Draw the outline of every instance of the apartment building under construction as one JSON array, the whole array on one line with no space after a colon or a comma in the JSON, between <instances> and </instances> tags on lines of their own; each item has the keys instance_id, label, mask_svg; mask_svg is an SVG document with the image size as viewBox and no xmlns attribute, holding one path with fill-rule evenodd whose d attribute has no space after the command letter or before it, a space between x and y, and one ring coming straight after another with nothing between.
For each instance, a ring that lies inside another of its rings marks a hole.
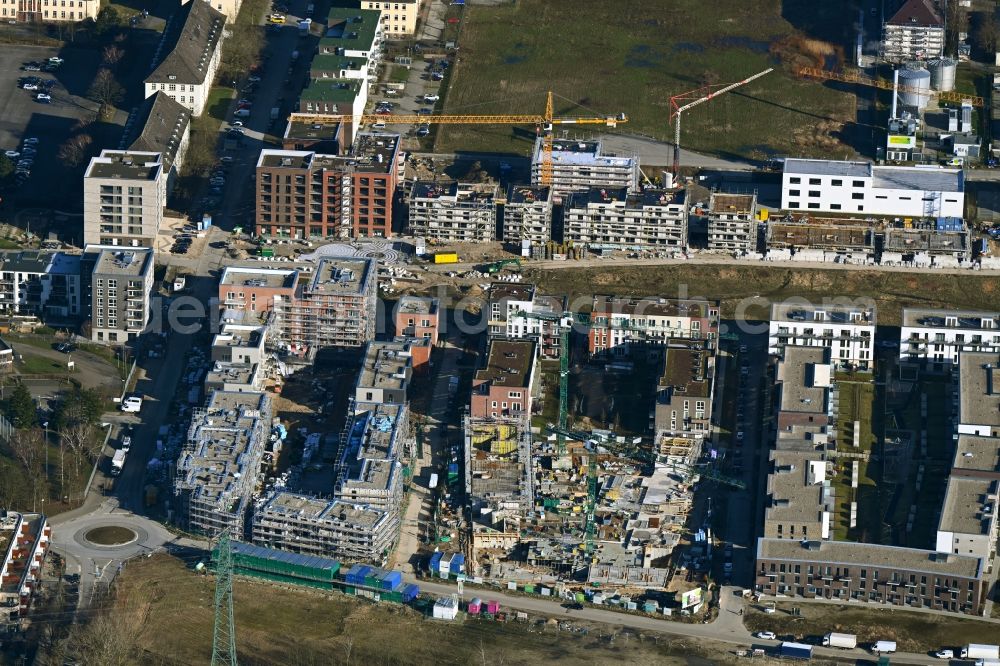
<instances>
[{"instance_id":1,"label":"apartment building under construction","mask_svg":"<svg viewBox=\"0 0 1000 666\"><path fill-rule=\"evenodd\" d=\"M566 200L564 212L564 240L594 248L685 251L688 243L688 218L684 189L670 190L650 189L631 195L626 187L618 188L591 188L587 191L572 193Z\"/></svg>"},{"instance_id":2,"label":"apartment building under construction","mask_svg":"<svg viewBox=\"0 0 1000 666\"><path fill-rule=\"evenodd\" d=\"M190 531L214 535L229 527L235 535L242 535L247 511L258 479L258 475L270 432L271 400L267 393L214 391L204 407L194 410L186 442L177 464L174 493L179 501L178 515L183 526Z\"/></svg>"},{"instance_id":3,"label":"apartment building under construction","mask_svg":"<svg viewBox=\"0 0 1000 666\"><path fill-rule=\"evenodd\" d=\"M312 358L318 350L324 347L353 347L360 346L373 339L375 334L377 298L377 282L376 261L369 259L356 259L324 258L316 267L311 281L297 289L295 297L288 302L275 303L274 308L279 335L284 344L296 355Z\"/></svg>"},{"instance_id":4,"label":"apartment building under construction","mask_svg":"<svg viewBox=\"0 0 1000 666\"><path fill-rule=\"evenodd\" d=\"M543 186L519 185L512 184L508 188L503 214L502 240L509 243L519 243L523 241L529 241L533 243L544 243L552 239L552 220L553 208L551 188Z\"/></svg>"},{"instance_id":5,"label":"apartment building under construction","mask_svg":"<svg viewBox=\"0 0 1000 666\"><path fill-rule=\"evenodd\" d=\"M412 186L409 202L409 233L423 237L429 241L452 242L474 242L493 241L496 235L496 210L498 190L496 184L480 183L442 183L417 180Z\"/></svg>"},{"instance_id":6,"label":"apartment building under construction","mask_svg":"<svg viewBox=\"0 0 1000 666\"><path fill-rule=\"evenodd\" d=\"M730 194L712 193L708 211L708 249L744 254L755 250L757 241L757 223L756 219L757 199L755 194Z\"/></svg>"},{"instance_id":7,"label":"apartment building under construction","mask_svg":"<svg viewBox=\"0 0 1000 666\"><path fill-rule=\"evenodd\" d=\"M467 416L464 421L465 473L465 486L474 522L489 528L500 529L505 521L517 522L533 509L533 475L531 453L531 432L528 413L522 413L517 417L480 419Z\"/></svg>"}]
</instances>

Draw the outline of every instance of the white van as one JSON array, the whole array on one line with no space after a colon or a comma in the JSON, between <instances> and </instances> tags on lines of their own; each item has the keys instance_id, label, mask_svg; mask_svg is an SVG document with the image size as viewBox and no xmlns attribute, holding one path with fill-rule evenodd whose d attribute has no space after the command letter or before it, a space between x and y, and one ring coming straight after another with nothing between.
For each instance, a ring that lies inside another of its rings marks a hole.
<instances>
[{"instance_id":1,"label":"white van","mask_svg":"<svg viewBox=\"0 0 1000 666\"><path fill-rule=\"evenodd\" d=\"M876 654L890 654L896 652L897 645L895 641L889 641L881 640L874 643L872 647L872 652Z\"/></svg>"},{"instance_id":2,"label":"white van","mask_svg":"<svg viewBox=\"0 0 1000 666\"><path fill-rule=\"evenodd\" d=\"M387 129L386 128L387 126L385 122L381 121L377 121L372 125L372 129L379 130Z\"/></svg>"},{"instance_id":3,"label":"white van","mask_svg":"<svg viewBox=\"0 0 1000 666\"><path fill-rule=\"evenodd\" d=\"M142 405L142 398L137 396L128 396L121 402L121 411L128 413L139 413Z\"/></svg>"}]
</instances>

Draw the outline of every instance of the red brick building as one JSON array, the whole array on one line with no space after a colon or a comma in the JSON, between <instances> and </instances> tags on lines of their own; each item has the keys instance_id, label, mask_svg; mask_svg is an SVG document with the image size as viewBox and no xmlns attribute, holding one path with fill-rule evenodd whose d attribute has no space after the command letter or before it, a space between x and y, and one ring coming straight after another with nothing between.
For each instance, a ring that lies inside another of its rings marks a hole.
<instances>
[{"instance_id":1,"label":"red brick building","mask_svg":"<svg viewBox=\"0 0 1000 666\"><path fill-rule=\"evenodd\" d=\"M276 302L289 302L294 298L299 271L292 269L277 269L226 267L221 276L218 289L219 304L223 312L236 311L247 313L252 317L254 312L259 317L273 309Z\"/></svg>"},{"instance_id":2,"label":"red brick building","mask_svg":"<svg viewBox=\"0 0 1000 666\"><path fill-rule=\"evenodd\" d=\"M432 348L437 344L439 332L439 300L435 298L429 298L413 296L403 296L399 301L396 308L394 320L396 337L426 340L426 344L412 347L413 368L418 368L429 361Z\"/></svg>"},{"instance_id":3,"label":"red brick building","mask_svg":"<svg viewBox=\"0 0 1000 666\"><path fill-rule=\"evenodd\" d=\"M537 342L525 340L497 340L490 341L485 367L477 370L473 379L470 414L473 418L491 418L516 417L524 413L530 414L533 406L532 392L536 370Z\"/></svg>"}]
</instances>

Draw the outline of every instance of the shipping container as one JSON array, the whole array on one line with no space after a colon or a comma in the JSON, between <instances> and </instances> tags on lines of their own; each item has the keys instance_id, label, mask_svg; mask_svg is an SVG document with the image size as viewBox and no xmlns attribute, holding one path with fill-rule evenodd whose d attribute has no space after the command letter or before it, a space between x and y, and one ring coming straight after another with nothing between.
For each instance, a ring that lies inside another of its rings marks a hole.
<instances>
[{"instance_id":1,"label":"shipping container","mask_svg":"<svg viewBox=\"0 0 1000 666\"><path fill-rule=\"evenodd\" d=\"M449 571L455 574L459 574L464 572L464 554L456 554L452 559L449 567Z\"/></svg>"},{"instance_id":2,"label":"shipping container","mask_svg":"<svg viewBox=\"0 0 1000 666\"><path fill-rule=\"evenodd\" d=\"M419 586L414 584L408 584L403 587L402 594L402 598L404 602L409 602L415 600L419 595Z\"/></svg>"},{"instance_id":3,"label":"shipping container","mask_svg":"<svg viewBox=\"0 0 1000 666\"><path fill-rule=\"evenodd\" d=\"M430 561L429 567L431 572L438 572L440 563L443 553L439 551L432 554Z\"/></svg>"},{"instance_id":4,"label":"shipping container","mask_svg":"<svg viewBox=\"0 0 1000 666\"><path fill-rule=\"evenodd\" d=\"M459 256L455 253L435 253L434 258L434 264L444 264L459 263Z\"/></svg>"},{"instance_id":5,"label":"shipping container","mask_svg":"<svg viewBox=\"0 0 1000 666\"><path fill-rule=\"evenodd\" d=\"M481 611L481 607L482 601L478 598L474 597L469 603L467 609L468 614L473 615L478 615Z\"/></svg>"},{"instance_id":6,"label":"shipping container","mask_svg":"<svg viewBox=\"0 0 1000 666\"><path fill-rule=\"evenodd\" d=\"M382 578L382 589L392 591L398 590L402 585L402 576L400 572L396 571L387 571Z\"/></svg>"},{"instance_id":7,"label":"shipping container","mask_svg":"<svg viewBox=\"0 0 1000 666\"><path fill-rule=\"evenodd\" d=\"M485 609L487 613L494 615L499 611L499 602L494 600L488 600L485 605Z\"/></svg>"}]
</instances>

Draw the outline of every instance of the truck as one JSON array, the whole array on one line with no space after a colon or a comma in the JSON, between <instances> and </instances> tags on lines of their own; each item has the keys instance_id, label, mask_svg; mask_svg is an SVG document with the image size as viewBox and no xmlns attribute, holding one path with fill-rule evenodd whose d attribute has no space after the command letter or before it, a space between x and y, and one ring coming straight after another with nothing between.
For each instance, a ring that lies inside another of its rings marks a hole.
<instances>
[{"instance_id":1,"label":"truck","mask_svg":"<svg viewBox=\"0 0 1000 666\"><path fill-rule=\"evenodd\" d=\"M121 473L126 459L127 453L124 449L119 449L115 451L111 464L111 475L116 477Z\"/></svg>"},{"instance_id":2,"label":"truck","mask_svg":"<svg viewBox=\"0 0 1000 666\"><path fill-rule=\"evenodd\" d=\"M778 657L805 660L811 659L813 647L811 645L791 642L782 642L779 646L778 653Z\"/></svg>"},{"instance_id":3,"label":"truck","mask_svg":"<svg viewBox=\"0 0 1000 666\"><path fill-rule=\"evenodd\" d=\"M995 659L985 658L983 659L977 659L975 662L975 666L1000 666L1000 659Z\"/></svg>"},{"instance_id":4,"label":"truck","mask_svg":"<svg viewBox=\"0 0 1000 666\"><path fill-rule=\"evenodd\" d=\"M1000 646L988 644L969 644L961 648L960 655L962 659L1000 659Z\"/></svg>"},{"instance_id":5,"label":"truck","mask_svg":"<svg viewBox=\"0 0 1000 666\"><path fill-rule=\"evenodd\" d=\"M853 649L857 647L857 635L831 632L826 634L823 638L823 645L829 647L833 647L845 649Z\"/></svg>"},{"instance_id":6,"label":"truck","mask_svg":"<svg viewBox=\"0 0 1000 666\"><path fill-rule=\"evenodd\" d=\"M444 264L459 263L459 257L457 253L451 252L438 252L433 255L434 264Z\"/></svg>"}]
</instances>

